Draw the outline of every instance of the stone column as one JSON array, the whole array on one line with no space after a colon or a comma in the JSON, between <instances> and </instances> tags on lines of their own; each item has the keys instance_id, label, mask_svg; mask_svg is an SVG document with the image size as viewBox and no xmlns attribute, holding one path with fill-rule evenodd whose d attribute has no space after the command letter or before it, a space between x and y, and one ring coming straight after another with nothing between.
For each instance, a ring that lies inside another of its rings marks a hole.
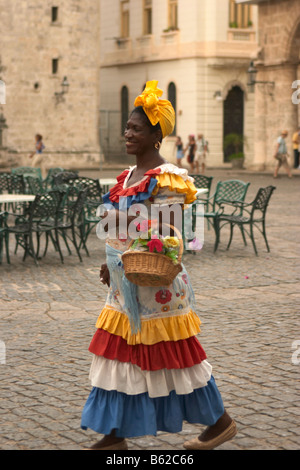
<instances>
[{"instance_id":1,"label":"stone column","mask_svg":"<svg viewBox=\"0 0 300 470\"><path fill-rule=\"evenodd\" d=\"M267 151L266 138L266 117L266 101L267 97L262 89L255 85L255 108L254 116L255 114L254 129L254 155L251 167L252 169L257 171L261 171L265 169L265 163Z\"/></svg>"},{"instance_id":2,"label":"stone column","mask_svg":"<svg viewBox=\"0 0 300 470\"><path fill-rule=\"evenodd\" d=\"M272 73L271 71L271 76L275 77L274 80L276 82L275 89L275 95L274 106L269 110L268 123L268 145L270 146L276 136L282 129L286 129L289 133L286 140L289 153L292 159L293 152L292 145L292 135L298 127L298 105L293 104L292 99L292 92L293 94L292 84L297 78L297 65L286 63ZM267 156L267 164L273 163L272 154Z\"/></svg>"},{"instance_id":3,"label":"stone column","mask_svg":"<svg viewBox=\"0 0 300 470\"><path fill-rule=\"evenodd\" d=\"M300 125L300 104L296 104L295 106L297 107L298 123L298 128ZM299 82L300 85L300 65L298 65L297 70L297 79ZM298 93L298 99L300 95Z\"/></svg>"},{"instance_id":4,"label":"stone column","mask_svg":"<svg viewBox=\"0 0 300 470\"><path fill-rule=\"evenodd\" d=\"M255 131L254 157L252 167L258 171L274 167L274 152L277 138L283 129L288 130L289 134L286 141L290 155L292 155L292 148L291 137L298 125L299 106L292 104L292 84L297 78L297 67L292 64L287 63L279 65L269 65L264 67L257 75L257 81L274 82L275 84L274 88L267 84L255 84Z\"/></svg>"}]
</instances>

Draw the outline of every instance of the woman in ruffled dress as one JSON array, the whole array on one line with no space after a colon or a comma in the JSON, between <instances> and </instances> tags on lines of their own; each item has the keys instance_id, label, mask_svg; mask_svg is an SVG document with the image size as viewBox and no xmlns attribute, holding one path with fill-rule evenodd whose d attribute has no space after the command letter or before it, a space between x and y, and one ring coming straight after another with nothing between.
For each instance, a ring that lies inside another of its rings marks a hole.
<instances>
[{"instance_id":1,"label":"woman in ruffled dress","mask_svg":"<svg viewBox=\"0 0 300 470\"><path fill-rule=\"evenodd\" d=\"M183 421L202 424L208 426L199 437L183 444L186 449L211 449L232 438L236 433L236 424L225 411L221 396L213 378L211 366L196 336L200 331L200 320L195 312L193 291L185 266L169 287L145 287L135 286L126 279L121 259L122 252L126 251L131 240L121 232L116 240L108 237L106 244L106 264L101 266L100 277L102 282L109 286L106 303L96 322L96 331L92 339L89 349L93 356L90 372L92 389L83 410L81 427L105 435L89 449L96 450L115 450L128 448L126 438L148 435L156 435L157 431L176 433L181 431ZM132 204L143 204L150 210L152 204L189 204L195 200L196 189L187 171L168 163L159 153L162 138L172 133L175 121L175 113L170 101L160 99L162 91L157 88L157 81L149 81L141 95L137 97L125 131L127 153L136 155L136 166L124 171L117 179L117 183L104 197L104 202L114 208L105 219L107 223L111 213L120 223ZM128 226L133 220L133 216L126 218Z\"/></svg>"}]
</instances>

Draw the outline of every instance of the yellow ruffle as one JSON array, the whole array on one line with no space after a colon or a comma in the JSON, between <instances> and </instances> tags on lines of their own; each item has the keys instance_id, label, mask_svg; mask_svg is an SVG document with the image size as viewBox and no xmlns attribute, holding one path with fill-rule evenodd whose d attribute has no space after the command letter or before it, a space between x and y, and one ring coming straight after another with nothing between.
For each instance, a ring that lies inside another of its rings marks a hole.
<instances>
[{"instance_id":1,"label":"yellow ruffle","mask_svg":"<svg viewBox=\"0 0 300 470\"><path fill-rule=\"evenodd\" d=\"M186 194L185 204L189 204L196 200L196 196L197 190L193 183L191 181L182 179L182 176L170 173L165 173L156 176L157 182L158 182L152 193L153 196L155 196L161 188L167 188L171 191L175 191L178 193L182 193Z\"/></svg>"},{"instance_id":2,"label":"yellow ruffle","mask_svg":"<svg viewBox=\"0 0 300 470\"><path fill-rule=\"evenodd\" d=\"M194 311L190 310L188 313L173 316L153 318L148 320L143 318L141 322L141 330L136 334L132 334L129 321L127 315L107 306L101 312L96 323L96 328L100 328L105 330L112 334L119 336L126 340L127 344L132 345L139 344L152 345L162 341L175 341L188 338L197 335L200 331L200 327L201 321Z\"/></svg>"}]
</instances>

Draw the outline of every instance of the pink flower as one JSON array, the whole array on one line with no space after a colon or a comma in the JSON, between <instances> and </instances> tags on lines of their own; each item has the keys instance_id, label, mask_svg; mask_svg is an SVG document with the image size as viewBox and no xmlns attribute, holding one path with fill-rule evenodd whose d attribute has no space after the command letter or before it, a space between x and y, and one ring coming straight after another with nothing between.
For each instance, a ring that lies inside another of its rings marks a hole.
<instances>
[{"instance_id":1,"label":"pink flower","mask_svg":"<svg viewBox=\"0 0 300 470\"><path fill-rule=\"evenodd\" d=\"M142 232L144 232L148 231L148 220L143 220L140 224L139 230Z\"/></svg>"},{"instance_id":2,"label":"pink flower","mask_svg":"<svg viewBox=\"0 0 300 470\"><path fill-rule=\"evenodd\" d=\"M139 231L144 232L148 231L148 229L153 228L157 228L157 219L153 219L155 220L142 220L141 224L135 221L134 223Z\"/></svg>"},{"instance_id":3,"label":"pink flower","mask_svg":"<svg viewBox=\"0 0 300 470\"><path fill-rule=\"evenodd\" d=\"M150 252L154 252L154 249L157 252L162 252L163 248L163 244L161 240L157 239L151 239L147 244L148 247Z\"/></svg>"},{"instance_id":4,"label":"pink flower","mask_svg":"<svg viewBox=\"0 0 300 470\"><path fill-rule=\"evenodd\" d=\"M183 280L185 284L188 284L188 279L187 274L183 274L182 276L182 280Z\"/></svg>"},{"instance_id":5,"label":"pink flower","mask_svg":"<svg viewBox=\"0 0 300 470\"><path fill-rule=\"evenodd\" d=\"M190 243L189 241L189 246L188 244L190 250L196 250L194 251L201 250L202 248L202 246L200 242L196 237L195 239L193 239Z\"/></svg>"}]
</instances>

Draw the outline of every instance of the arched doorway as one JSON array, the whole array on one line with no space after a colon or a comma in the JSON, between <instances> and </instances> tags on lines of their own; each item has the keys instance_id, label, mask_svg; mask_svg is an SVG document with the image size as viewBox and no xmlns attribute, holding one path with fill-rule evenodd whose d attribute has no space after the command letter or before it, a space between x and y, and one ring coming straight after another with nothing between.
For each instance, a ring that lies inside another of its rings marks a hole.
<instances>
[{"instance_id":1,"label":"arched doorway","mask_svg":"<svg viewBox=\"0 0 300 470\"><path fill-rule=\"evenodd\" d=\"M129 92L127 86L123 86L121 90L121 135L123 135L125 130L128 118L129 112Z\"/></svg>"},{"instance_id":2,"label":"arched doorway","mask_svg":"<svg viewBox=\"0 0 300 470\"><path fill-rule=\"evenodd\" d=\"M223 143L226 136L233 133L238 134L242 136L244 135L244 91L240 87L236 85L231 88L224 102L223 107ZM224 148L224 163L229 161L228 157L235 151L233 147L227 147L226 150ZM244 151L242 147L240 151Z\"/></svg>"},{"instance_id":3,"label":"arched doorway","mask_svg":"<svg viewBox=\"0 0 300 470\"><path fill-rule=\"evenodd\" d=\"M175 111L175 116L176 114L176 87L174 83L172 82L170 82L168 88L168 99L171 103ZM175 120L175 126L173 131L171 135L176 135L176 118Z\"/></svg>"}]
</instances>

